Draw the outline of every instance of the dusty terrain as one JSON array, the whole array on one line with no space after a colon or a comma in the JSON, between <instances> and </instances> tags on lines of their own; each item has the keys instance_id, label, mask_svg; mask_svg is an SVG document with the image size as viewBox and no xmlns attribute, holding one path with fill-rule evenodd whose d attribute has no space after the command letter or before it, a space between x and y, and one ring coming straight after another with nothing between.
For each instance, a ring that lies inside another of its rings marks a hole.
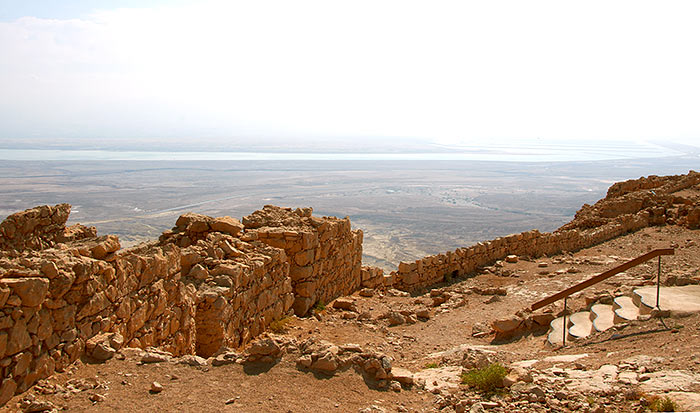
<instances>
[{"instance_id":1,"label":"dusty terrain","mask_svg":"<svg viewBox=\"0 0 700 413\"><path fill-rule=\"evenodd\" d=\"M532 260L523 257L516 263L499 263L470 278L459 279L412 297L395 291L373 290L353 295L356 311L347 311L327 306L314 317L291 319L277 338L291 344L275 363L247 363L243 357L236 363L213 367L213 358L204 366L177 365L177 360L143 364L139 351L124 350L122 355L103 363L77 362L65 372L43 381L30 391L11 400L1 411L15 411L37 399L71 411L139 411L146 407L160 411L454 411L484 408L494 411L627 411L644 410L643 404L655 393L641 390L641 382L656 383L654 374L688 381L685 391L700 392L700 316L637 321L560 349L545 344L545 335L530 335L495 344L491 335L473 337L492 321L526 307L541 298L652 249L673 246L677 254L663 258L663 277L682 275L697 280L700 263L700 231L666 226L648 228L575 253ZM354 343L366 351L375 351L392 357L394 370L402 367L414 373L448 371L452 381L458 381L457 376L470 356L483 354L510 367L523 360L540 360L527 365L534 384L519 383L496 395L486 396L456 382L450 387L419 384L398 389L378 389L374 382L366 380L350 367L329 376L297 367L298 344L310 338L326 340L338 345ZM583 307L585 295L595 295L596 291L623 293L633 286L652 282L657 268L651 262L582 292L572 305ZM609 388L578 391L575 379L557 380L567 368L582 372L595 372L603 366L614 366L616 378L608 380ZM391 327L386 316L391 311L405 314L403 322ZM584 355L573 361L546 361L547 356ZM669 393L679 403L698 407L697 401L687 401L684 394ZM633 371L638 379L626 382L624 371ZM160 393L149 392L154 381L163 385ZM427 309L429 318L417 317L421 310Z\"/></svg>"},{"instance_id":2,"label":"dusty terrain","mask_svg":"<svg viewBox=\"0 0 700 413\"><path fill-rule=\"evenodd\" d=\"M124 247L157 238L182 213L191 211L213 216L244 216L266 204L293 206L313 206L317 215L349 216L354 226L365 231L363 263L394 271L399 261L409 261L513 233L535 229L550 231L569 221L581 204L596 202L613 182L655 173L660 175L682 173L697 166L698 156L674 158L618 160L614 162L548 162L526 163L515 162L391 161L376 162L358 161L212 161L208 162L188 161L101 161L4 161L0 165L0 220L11 213L43 204L69 203L73 205L70 222L96 226L99 234L116 234Z\"/></svg>"}]
</instances>

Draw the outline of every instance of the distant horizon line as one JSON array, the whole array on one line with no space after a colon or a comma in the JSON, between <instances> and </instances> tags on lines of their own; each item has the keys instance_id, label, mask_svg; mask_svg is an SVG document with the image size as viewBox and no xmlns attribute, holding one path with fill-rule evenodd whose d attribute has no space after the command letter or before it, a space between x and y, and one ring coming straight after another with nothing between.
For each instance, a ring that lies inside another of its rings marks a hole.
<instances>
[{"instance_id":1,"label":"distant horizon line","mask_svg":"<svg viewBox=\"0 0 700 413\"><path fill-rule=\"evenodd\" d=\"M399 152L377 151L365 152L343 151L333 151L247 150L232 151L212 150L199 150L195 151L182 149L165 151L159 150L85 149L8 149L0 148L0 159L8 161L214 161L218 160L261 161L491 161L514 162L571 162L608 161L620 159L666 158L688 155L682 152L658 148L654 151L644 148L624 147L625 151L619 151L620 147L600 148L593 149L589 146L579 146L577 151L573 146L552 147L554 146L531 148L505 148L483 147L485 150L432 152L416 150Z\"/></svg>"}]
</instances>

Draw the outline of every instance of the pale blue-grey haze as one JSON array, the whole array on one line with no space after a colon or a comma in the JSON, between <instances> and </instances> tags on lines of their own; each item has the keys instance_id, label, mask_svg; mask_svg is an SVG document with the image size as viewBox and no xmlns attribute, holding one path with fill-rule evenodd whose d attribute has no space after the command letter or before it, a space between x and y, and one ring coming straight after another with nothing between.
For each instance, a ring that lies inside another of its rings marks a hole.
<instances>
[{"instance_id":1,"label":"pale blue-grey haze","mask_svg":"<svg viewBox=\"0 0 700 413\"><path fill-rule=\"evenodd\" d=\"M671 142L699 145L700 54L696 53L700 36L700 2L592 1L581 3L554 1L436 2L398 1L155 1L4 1L0 4L0 148L44 148L155 149L180 144L184 149L237 150L264 142L277 149L287 146L304 153L320 142L342 141L341 151L359 141L363 146L383 141L387 147L435 144L451 150L466 145L509 144L520 141L577 142L638 141Z\"/></svg>"}]
</instances>

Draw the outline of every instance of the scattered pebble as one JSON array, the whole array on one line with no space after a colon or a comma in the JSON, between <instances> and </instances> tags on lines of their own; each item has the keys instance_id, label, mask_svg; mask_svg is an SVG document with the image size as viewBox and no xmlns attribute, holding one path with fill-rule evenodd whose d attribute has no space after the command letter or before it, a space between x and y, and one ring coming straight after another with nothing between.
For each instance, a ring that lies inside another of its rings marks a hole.
<instances>
[{"instance_id":1,"label":"scattered pebble","mask_svg":"<svg viewBox=\"0 0 700 413\"><path fill-rule=\"evenodd\" d=\"M158 393L162 392L164 388L163 387L161 384L155 381L151 383L150 393Z\"/></svg>"}]
</instances>

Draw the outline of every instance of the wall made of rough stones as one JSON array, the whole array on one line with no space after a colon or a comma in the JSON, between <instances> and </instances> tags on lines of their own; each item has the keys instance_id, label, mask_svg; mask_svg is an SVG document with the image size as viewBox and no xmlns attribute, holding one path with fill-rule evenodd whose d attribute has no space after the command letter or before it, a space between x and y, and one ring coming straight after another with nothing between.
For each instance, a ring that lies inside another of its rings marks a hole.
<instances>
[{"instance_id":1,"label":"wall made of rough stones","mask_svg":"<svg viewBox=\"0 0 700 413\"><path fill-rule=\"evenodd\" d=\"M475 272L480 268L511 255L538 257L544 255L550 255L565 251L575 251L648 226L649 222L648 214L622 216L618 221L592 230L573 230L550 233L541 233L536 230L506 236L465 248L459 248L452 252L428 256L411 263L401 262L397 271L393 273L393 287L407 291L415 291L446 280L450 278Z\"/></svg>"},{"instance_id":2,"label":"wall made of rough stones","mask_svg":"<svg viewBox=\"0 0 700 413\"><path fill-rule=\"evenodd\" d=\"M40 250L51 247L57 243L63 243L74 240L96 236L96 229L92 227L85 227L79 224L66 228L65 224L69 216L71 207L69 204L59 204L55 206L44 205L10 215L0 224L0 250L10 249L21 250L29 249Z\"/></svg>"},{"instance_id":3,"label":"wall made of rough stones","mask_svg":"<svg viewBox=\"0 0 700 413\"><path fill-rule=\"evenodd\" d=\"M627 194L633 192L648 190L655 190L655 192L669 194L696 185L700 182L700 173L691 170L688 174L668 176L660 176L652 175L645 177L619 182L614 184L609 188L605 199L616 198Z\"/></svg>"},{"instance_id":4,"label":"wall made of rough stones","mask_svg":"<svg viewBox=\"0 0 700 413\"><path fill-rule=\"evenodd\" d=\"M584 205L571 222L553 233L524 232L398 265L398 270L385 276L380 268L361 266L362 231L352 231L349 219L313 217L310 208L294 210L270 206L243 218L243 224L231 217L214 218L192 213L181 215L173 229L165 232L158 241L121 251L118 237L111 235L97 237L94 229L77 225L65 228L71 205L42 206L11 215L0 226L0 404L83 356L104 359L124 345L143 348L155 345L176 355L196 353L208 357L225 348L243 346L273 322L292 313L306 314L315 303L325 303L359 289L391 285L409 292L428 287L456 275L469 274L508 255L540 256L582 249L651 225L676 224L697 228L700 223L700 198L685 198L680 191L700 185L700 174L692 172L678 177L650 177L613 185L606 198L593 205Z\"/></svg>"},{"instance_id":5,"label":"wall made of rough stones","mask_svg":"<svg viewBox=\"0 0 700 413\"><path fill-rule=\"evenodd\" d=\"M16 392L22 392L38 380L63 369L84 354L86 344L90 338L105 332L116 332L115 347L125 343L138 347L161 346L175 353L190 353L194 348L194 290L179 281L179 252L177 247L151 244L136 250L117 252L119 244L115 235L63 244L41 251L7 251L0 253L0 267L3 277L0 281L0 365L3 381L0 390L0 402L4 402Z\"/></svg>"},{"instance_id":6,"label":"wall made of rough stones","mask_svg":"<svg viewBox=\"0 0 700 413\"><path fill-rule=\"evenodd\" d=\"M359 230L352 231L349 218L340 219L332 217L313 217L311 208L298 209L284 208L267 205L262 209L242 219L247 232L243 239L257 240L273 247L283 249L287 256L294 297L293 310L298 315L304 315L317 303L327 303L338 297L349 294L358 289L362 282L361 265L363 232Z\"/></svg>"},{"instance_id":7,"label":"wall made of rough stones","mask_svg":"<svg viewBox=\"0 0 700 413\"><path fill-rule=\"evenodd\" d=\"M623 182L612 186L607 197L593 206L584 205L572 222L552 233L544 233L534 230L499 238L450 252L425 257L414 262L401 262L397 270L387 277L387 284L404 291L416 291L444 281L452 277L472 273L510 255L518 255L535 257L554 254L564 251L575 251L592 246L651 225L678 224L697 229L700 219L700 203L672 194L700 184L700 173L691 171L686 175L667 177L652 177Z\"/></svg>"},{"instance_id":8,"label":"wall made of rough stones","mask_svg":"<svg viewBox=\"0 0 700 413\"><path fill-rule=\"evenodd\" d=\"M196 289L195 299L196 351L198 355L208 357L224 347L232 348L241 346L263 331L271 322L290 314L290 309L294 300L286 255L284 251L257 241L246 242L236 237L243 227L238 222L228 217L216 219L196 214L185 214L178 222L178 226L161 236L161 241L186 246L180 252L181 272L184 282ZM208 229L200 223L211 221ZM222 221L229 221L223 226ZM220 231L212 231L213 227Z\"/></svg>"},{"instance_id":9,"label":"wall made of rough stones","mask_svg":"<svg viewBox=\"0 0 700 413\"><path fill-rule=\"evenodd\" d=\"M63 369L80 357L105 358L122 346L145 348L151 346L159 347L176 355L191 354L210 356L223 349L243 346L275 321L291 314L295 302L305 303L298 312L306 312L312 303L327 302L356 290L362 282L361 261L362 231L351 231L349 219L311 217L311 209L305 209L301 221L285 222L285 228L252 228L248 230L236 219L228 217L215 218L189 213L181 216L173 229L163 233L159 240L121 251L118 237L111 235L96 237L94 231L81 226L64 227L71 206L62 204L52 207L39 207L12 215L1 224L0 255L0 405L41 379ZM278 209L287 215L292 210Z\"/></svg>"},{"instance_id":10,"label":"wall made of rough stones","mask_svg":"<svg viewBox=\"0 0 700 413\"><path fill-rule=\"evenodd\" d=\"M642 210L654 211L659 219L670 219L669 223L685 225L684 218L690 211L700 207L697 199L687 199L675 193L696 186L700 183L700 173L690 171L687 175L667 176L663 177L653 176L617 183L611 186L606 197L600 200L593 205L584 204L576 214L572 221L562 226L559 230L596 228L613 221L619 216L629 214L634 214ZM653 224L662 224L667 222L661 221Z\"/></svg>"},{"instance_id":11,"label":"wall made of rough stones","mask_svg":"<svg viewBox=\"0 0 700 413\"><path fill-rule=\"evenodd\" d=\"M366 288L374 288L382 286L386 284L385 279L384 273L382 268L370 266L362 266L361 271L361 287Z\"/></svg>"}]
</instances>

